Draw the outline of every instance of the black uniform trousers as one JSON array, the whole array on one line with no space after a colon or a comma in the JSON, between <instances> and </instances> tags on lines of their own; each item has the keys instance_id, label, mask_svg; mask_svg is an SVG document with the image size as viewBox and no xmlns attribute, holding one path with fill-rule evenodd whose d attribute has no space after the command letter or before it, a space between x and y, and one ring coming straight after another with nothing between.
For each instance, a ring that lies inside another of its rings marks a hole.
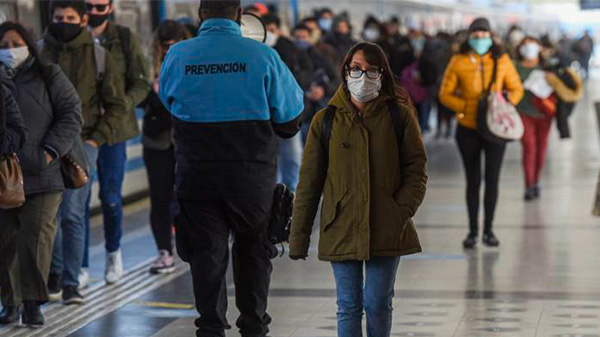
<instances>
[{"instance_id":1,"label":"black uniform trousers","mask_svg":"<svg viewBox=\"0 0 600 337\"><path fill-rule=\"evenodd\" d=\"M224 330L231 328L226 319L227 301L226 272L228 267L230 234L233 238L232 256L236 301L240 314L237 325L243 337L261 337L266 336L271 318L267 313L267 300L272 268L270 247L267 236L267 230L271 214L272 197L253 200L227 201L212 201L179 199L181 210L176 219L176 236L177 250L181 258L190 264L197 310L201 316L194 322L197 328L196 337L225 337Z\"/></svg>"}]
</instances>

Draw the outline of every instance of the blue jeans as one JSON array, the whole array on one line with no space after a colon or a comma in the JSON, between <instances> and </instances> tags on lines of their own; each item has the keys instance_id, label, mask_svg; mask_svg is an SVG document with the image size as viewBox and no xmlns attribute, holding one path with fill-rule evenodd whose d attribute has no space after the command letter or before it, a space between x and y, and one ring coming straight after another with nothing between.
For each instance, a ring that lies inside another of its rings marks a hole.
<instances>
[{"instance_id":1,"label":"blue jeans","mask_svg":"<svg viewBox=\"0 0 600 337\"><path fill-rule=\"evenodd\" d=\"M99 195L102 205L105 242L105 248L108 253L116 252L120 247L120 242L122 235L122 189L127 161L126 142L122 142L114 145L103 144L100 148L97 161L98 169L98 179L100 190ZM86 241L83 268L89 267L89 246L90 224L89 207L86 225Z\"/></svg>"},{"instance_id":2,"label":"blue jeans","mask_svg":"<svg viewBox=\"0 0 600 337\"><path fill-rule=\"evenodd\" d=\"M290 139L281 139L280 144L278 160L278 181L284 184L288 187L295 193L299 179L299 173L302 160L303 147L302 142L302 136L300 132Z\"/></svg>"},{"instance_id":3,"label":"blue jeans","mask_svg":"<svg viewBox=\"0 0 600 337\"><path fill-rule=\"evenodd\" d=\"M85 218L89 207L89 196L91 192L92 178L86 185L78 189L71 189L63 191L63 199L58 212L57 219L58 226L54 245L51 268L51 273L59 275L62 275L62 283L63 287L70 286L79 286L78 277L82 263L84 251L85 237L85 223L90 220ZM98 149L88 144L84 144L84 148L89 162L94 164L98 155ZM93 172L94 165L90 165L90 172Z\"/></svg>"},{"instance_id":4,"label":"blue jeans","mask_svg":"<svg viewBox=\"0 0 600 337\"><path fill-rule=\"evenodd\" d=\"M394 285L400 257L382 257L372 259L368 261L348 261L332 263L336 286L338 311L337 315L338 325L338 337L362 337L362 319L363 311L366 312L367 322L367 337L389 337L391 333L392 321L392 301L394 294ZM363 282L363 266L366 266L366 281Z\"/></svg>"}]
</instances>

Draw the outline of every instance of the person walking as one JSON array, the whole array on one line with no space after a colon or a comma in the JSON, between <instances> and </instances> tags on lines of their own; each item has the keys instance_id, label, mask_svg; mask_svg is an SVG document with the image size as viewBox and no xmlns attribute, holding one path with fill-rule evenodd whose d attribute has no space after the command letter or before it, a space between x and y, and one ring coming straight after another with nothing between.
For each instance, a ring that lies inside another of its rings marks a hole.
<instances>
[{"instance_id":1,"label":"person walking","mask_svg":"<svg viewBox=\"0 0 600 337\"><path fill-rule=\"evenodd\" d=\"M58 65L41 63L33 38L21 24L5 21L0 27L0 70L5 78L11 80L11 88L28 130L29 137L23 148L17 152L23 173L26 202L20 207L8 210L0 210L0 290L5 315L0 315L0 323L18 322L22 306L22 324L36 326L44 325L44 319L39 306L49 300L47 285L56 230L56 217L65 187L61 173L60 158L70 150L82 127L81 102L73 86Z\"/></svg>"},{"instance_id":2,"label":"person walking","mask_svg":"<svg viewBox=\"0 0 600 337\"><path fill-rule=\"evenodd\" d=\"M150 272L154 274L171 273L176 269L173 260L173 225L177 207L174 190L175 184L175 152L173 138L173 127L170 114L161 102L158 96L158 75L163 62L170 47L186 38L187 33L184 26L174 20L165 20L159 25L154 35L153 52L155 80L153 88L146 99L141 105L145 111L143 122L143 155L148 177L148 181L150 193L150 223L152 231L158 250L158 257L151 265Z\"/></svg>"},{"instance_id":3,"label":"person walking","mask_svg":"<svg viewBox=\"0 0 600 337\"><path fill-rule=\"evenodd\" d=\"M122 233L123 220L122 201L122 186L124 181L127 158L127 141L136 137L139 133L135 109L146 97L150 89L150 78L146 57L136 34L131 32L129 28L117 24L109 19L115 10L113 0L86 0L87 14L89 15L88 28L95 42L103 46L113 58L117 75L123 79L125 88L125 100L126 106L114 131L112 139L99 147L97 163L98 171L99 193L102 209L106 257L104 277L108 284L115 284L123 276L123 265L120 244ZM90 278L87 269L89 265L89 253L90 217L86 215L86 238L85 251L82 272L80 276L80 288L85 287Z\"/></svg>"},{"instance_id":4,"label":"person walking","mask_svg":"<svg viewBox=\"0 0 600 337\"><path fill-rule=\"evenodd\" d=\"M240 313L237 323L242 337L266 337L271 319L267 312L267 300L272 268L272 246L268 239L267 231L271 216L277 173L277 136L289 139L298 133L303 104L303 92L291 72L274 49L256 41L242 37L240 25L242 13L240 0L201 0L198 16L202 22L198 36L172 46L163 63L159 79L159 98L173 117L176 163L176 190L180 211L175 220L177 249L180 257L190 264L197 312L201 315L195 322L197 337L225 337L225 330L230 329L226 314L227 308L226 274L229 260L229 236L233 235L232 260L237 305Z\"/></svg>"},{"instance_id":5,"label":"person walking","mask_svg":"<svg viewBox=\"0 0 600 337\"><path fill-rule=\"evenodd\" d=\"M481 136L477 129L477 119L479 103L490 87L492 92L506 92L509 101L514 105L520 102L525 93L517 71L511 59L493 38L489 21L483 17L472 21L468 31L468 39L462 43L460 54L453 56L446 70L439 93L440 102L456 113L459 125L456 134L457 143L464 165L467 183L466 195L469 220L469 233L462 245L468 249L476 247L479 230L479 214L482 154L485 154L485 172L484 223L483 244L494 247L501 244L493 231L494 216L498 198L499 178L506 148L506 144L492 142ZM496 81L492 84L493 72L497 68Z\"/></svg>"},{"instance_id":6,"label":"person walking","mask_svg":"<svg viewBox=\"0 0 600 337\"><path fill-rule=\"evenodd\" d=\"M81 0L51 0L49 8L51 22L38 45L41 56L44 60L58 64L74 86L81 101L84 124L80 135L89 165L88 170L90 177L94 175L99 148L104 144L113 141L128 110L124 90L124 81L110 53L95 42L86 27L89 19L85 2ZM51 299L62 298L65 304L81 304L84 300L79 291L79 278L85 251L86 226L89 216L89 205L92 182L91 178L82 188L64 191L58 217L59 224L54 245L52 264L48 284Z\"/></svg>"},{"instance_id":7,"label":"person walking","mask_svg":"<svg viewBox=\"0 0 600 337\"><path fill-rule=\"evenodd\" d=\"M425 195L427 178L426 169L426 155L415 110L407 94L397 85L384 51L374 43L362 42L351 48L343 63L342 75L343 83L327 107L316 114L310 128L300 175L300 181L294 205L290 239L290 257L294 260L307 259L313 223L322 197L323 201L321 217L318 258L332 263L336 286L338 310L338 337L362 337L362 315L365 310L367 319L367 336L372 337L390 337L392 325L392 301L396 276L401 256L422 252L418 236L412 219Z\"/></svg>"},{"instance_id":8,"label":"person walking","mask_svg":"<svg viewBox=\"0 0 600 337\"><path fill-rule=\"evenodd\" d=\"M548 141L554 115L556 114L556 101L552 96L541 98L537 97L527 89L525 95L517 107L524 125L524 134L522 139L523 155L523 165L525 181L525 187L524 200L529 201L540 198L540 190L539 183L546 156ZM517 62L516 67L522 82L526 82L531 75L543 70L540 63L541 43L535 38L527 35L516 48Z\"/></svg>"}]
</instances>

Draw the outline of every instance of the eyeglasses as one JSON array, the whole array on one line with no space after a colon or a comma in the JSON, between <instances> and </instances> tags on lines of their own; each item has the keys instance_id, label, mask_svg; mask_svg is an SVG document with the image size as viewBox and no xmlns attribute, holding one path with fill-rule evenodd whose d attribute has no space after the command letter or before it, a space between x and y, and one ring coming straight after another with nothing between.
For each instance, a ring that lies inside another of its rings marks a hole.
<instances>
[{"instance_id":1,"label":"eyeglasses","mask_svg":"<svg viewBox=\"0 0 600 337\"><path fill-rule=\"evenodd\" d=\"M108 8L109 4L97 4L95 5L90 3L86 3L87 11L90 12L91 12L95 7L98 12L104 12Z\"/></svg>"},{"instance_id":2,"label":"eyeglasses","mask_svg":"<svg viewBox=\"0 0 600 337\"><path fill-rule=\"evenodd\" d=\"M352 67L354 68L347 68L346 70L350 78L354 78L356 79L362 77L364 73L370 79L379 79L382 74L383 70L374 68L366 70L363 70L357 67Z\"/></svg>"}]
</instances>

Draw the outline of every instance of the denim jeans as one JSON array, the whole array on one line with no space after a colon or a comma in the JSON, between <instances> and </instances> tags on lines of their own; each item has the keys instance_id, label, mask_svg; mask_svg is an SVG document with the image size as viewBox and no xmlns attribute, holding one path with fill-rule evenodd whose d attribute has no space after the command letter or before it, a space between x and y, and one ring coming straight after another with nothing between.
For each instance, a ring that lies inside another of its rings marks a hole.
<instances>
[{"instance_id":1,"label":"denim jeans","mask_svg":"<svg viewBox=\"0 0 600 337\"><path fill-rule=\"evenodd\" d=\"M362 337L362 321L363 311L366 312L367 322L367 337L389 337L391 333L392 321L392 301L394 294L394 285L400 257L382 257L372 259L368 261L345 261L332 263L336 286L338 312L337 316L338 324L338 337ZM366 267L366 278L363 282L363 267Z\"/></svg>"},{"instance_id":2,"label":"denim jeans","mask_svg":"<svg viewBox=\"0 0 600 337\"><path fill-rule=\"evenodd\" d=\"M300 132L290 139L281 139L278 160L278 182L285 184L288 187L295 193L299 179L299 173L302 160L303 147L302 142L302 136Z\"/></svg>"},{"instance_id":3,"label":"denim jeans","mask_svg":"<svg viewBox=\"0 0 600 337\"><path fill-rule=\"evenodd\" d=\"M122 195L121 195L127 160L126 147L127 142L123 142L113 145L105 144L101 146L98 155L97 163L98 169L98 179L100 190L99 195L102 205L105 242L105 250L110 253L117 251L120 247L120 242L122 234ZM89 267L89 246L90 224L89 208L88 207L86 221L86 240L83 267L85 268Z\"/></svg>"},{"instance_id":4,"label":"denim jeans","mask_svg":"<svg viewBox=\"0 0 600 337\"><path fill-rule=\"evenodd\" d=\"M89 196L91 192L92 178L89 183L78 189L71 189L63 191L63 200L60 206L57 218L57 232L54 244L51 269L51 273L62 275L62 283L63 287L70 286L78 286L78 276L82 263L84 251L85 237L85 223L90 219L86 219L87 209L89 209ZM98 149L88 144L84 144L84 148L89 162L94 164L98 155ZM90 165L91 171L93 171L94 165Z\"/></svg>"}]
</instances>

